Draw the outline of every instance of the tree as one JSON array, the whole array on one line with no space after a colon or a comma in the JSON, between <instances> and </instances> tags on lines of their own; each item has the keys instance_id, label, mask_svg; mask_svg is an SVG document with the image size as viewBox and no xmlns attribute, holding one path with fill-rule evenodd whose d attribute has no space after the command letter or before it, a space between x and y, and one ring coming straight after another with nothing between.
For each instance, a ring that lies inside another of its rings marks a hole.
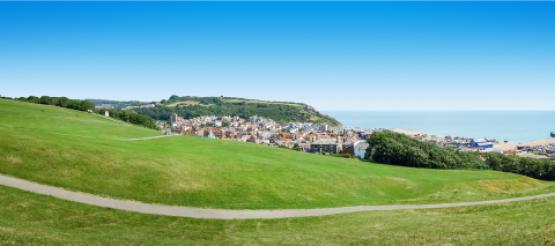
<instances>
[{"instance_id":1,"label":"tree","mask_svg":"<svg viewBox=\"0 0 555 246\"><path fill-rule=\"evenodd\" d=\"M38 97L34 96L30 96L26 99L28 102L35 103L39 103L39 99L40 100Z\"/></svg>"},{"instance_id":2,"label":"tree","mask_svg":"<svg viewBox=\"0 0 555 246\"><path fill-rule=\"evenodd\" d=\"M536 159L523 157L513 156L504 155L496 153L486 153L484 157L489 168L494 170L517 173L540 179L549 180L555 180L555 162L547 159Z\"/></svg>"},{"instance_id":3,"label":"tree","mask_svg":"<svg viewBox=\"0 0 555 246\"><path fill-rule=\"evenodd\" d=\"M39 100L39 103L42 104L48 105L52 105L52 99L48 96L41 96Z\"/></svg>"},{"instance_id":4,"label":"tree","mask_svg":"<svg viewBox=\"0 0 555 246\"><path fill-rule=\"evenodd\" d=\"M179 96L175 95L171 95L168 100L169 102L173 102L179 100Z\"/></svg>"}]
</instances>

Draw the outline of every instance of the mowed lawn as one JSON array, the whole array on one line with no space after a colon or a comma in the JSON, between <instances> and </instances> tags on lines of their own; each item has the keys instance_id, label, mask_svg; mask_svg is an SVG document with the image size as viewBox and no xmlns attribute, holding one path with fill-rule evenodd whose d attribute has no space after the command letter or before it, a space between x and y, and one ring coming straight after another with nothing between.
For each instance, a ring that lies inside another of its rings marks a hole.
<instances>
[{"instance_id":1,"label":"mowed lawn","mask_svg":"<svg viewBox=\"0 0 555 246\"><path fill-rule=\"evenodd\" d=\"M202 220L138 214L88 206L24 192L0 186L0 245L489 245L555 245L555 198L505 204L451 209L416 210L368 212L342 215L292 219L223 221L219 220Z\"/></svg>"},{"instance_id":2,"label":"mowed lawn","mask_svg":"<svg viewBox=\"0 0 555 246\"><path fill-rule=\"evenodd\" d=\"M218 208L303 208L330 207L369 204L427 203L494 199L555 191L555 185L551 182L544 182L518 175L491 171L469 170L438 170L407 168L376 164L357 160L315 155L254 144L190 137L174 137L141 141L124 141L128 138L159 135L158 132L95 115L56 107L4 100L0 100L0 173L70 189L118 198L138 200L147 202Z\"/></svg>"}]
</instances>

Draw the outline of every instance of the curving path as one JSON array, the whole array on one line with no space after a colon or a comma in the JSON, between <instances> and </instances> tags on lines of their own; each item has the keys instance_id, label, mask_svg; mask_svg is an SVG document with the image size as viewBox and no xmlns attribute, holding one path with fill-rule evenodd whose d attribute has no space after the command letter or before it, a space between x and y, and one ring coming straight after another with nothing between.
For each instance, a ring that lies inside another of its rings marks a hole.
<instances>
[{"instance_id":1,"label":"curving path","mask_svg":"<svg viewBox=\"0 0 555 246\"><path fill-rule=\"evenodd\" d=\"M303 209L252 210L240 210L218 209L199 208L180 206L174 206L158 204L151 204L128 200L124 200L108 198L86 193L71 191L52 186L40 184L21 179L3 175L0 175L0 185L6 186L38 194L46 195L61 199L95 206L127 211L147 214L206 219L267 219L320 216L358 212L365 211L378 211L412 209L430 209L459 207L483 205L496 204L537 199L551 197L555 197L555 193L551 193L522 197L495 200L451 203L412 205L392 205L358 206L331 208Z\"/></svg>"}]
</instances>

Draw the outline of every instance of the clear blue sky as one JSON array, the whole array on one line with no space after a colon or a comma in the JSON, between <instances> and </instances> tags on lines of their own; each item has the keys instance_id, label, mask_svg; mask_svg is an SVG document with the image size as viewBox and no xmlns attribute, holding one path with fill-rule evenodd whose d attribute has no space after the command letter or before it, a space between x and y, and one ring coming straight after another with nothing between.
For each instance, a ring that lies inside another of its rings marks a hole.
<instances>
[{"instance_id":1,"label":"clear blue sky","mask_svg":"<svg viewBox=\"0 0 555 246\"><path fill-rule=\"evenodd\" d=\"M2 2L0 8L0 94L10 96L45 95L84 98L159 100L171 95L228 96L305 102L323 110L470 110L481 109L520 110L555 110L555 3L544 2L420 3L409 2L379 3L251 3L193 2L169 3L26 3Z\"/></svg>"}]
</instances>

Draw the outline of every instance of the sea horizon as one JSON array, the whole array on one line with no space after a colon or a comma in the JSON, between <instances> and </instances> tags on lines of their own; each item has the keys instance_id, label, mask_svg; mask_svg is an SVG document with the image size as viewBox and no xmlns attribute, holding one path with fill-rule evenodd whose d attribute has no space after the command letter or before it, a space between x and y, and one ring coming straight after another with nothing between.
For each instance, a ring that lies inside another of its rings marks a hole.
<instances>
[{"instance_id":1,"label":"sea horizon","mask_svg":"<svg viewBox=\"0 0 555 246\"><path fill-rule=\"evenodd\" d=\"M344 127L357 127L371 129L379 128L412 130L434 135L479 138L494 138L499 141L525 142L542 139L550 138L550 132L555 130L555 110L453 110L363 110L331 110L322 112L335 118L341 122Z\"/></svg>"}]
</instances>

